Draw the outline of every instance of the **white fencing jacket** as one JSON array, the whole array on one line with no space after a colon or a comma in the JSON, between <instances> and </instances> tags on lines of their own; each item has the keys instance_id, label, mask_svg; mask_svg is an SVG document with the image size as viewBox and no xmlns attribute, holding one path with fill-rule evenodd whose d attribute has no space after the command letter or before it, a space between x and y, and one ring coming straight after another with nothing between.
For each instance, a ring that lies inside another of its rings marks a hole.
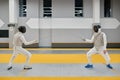
<instances>
[{"instance_id":1,"label":"white fencing jacket","mask_svg":"<svg viewBox=\"0 0 120 80\"><path fill-rule=\"evenodd\" d=\"M86 39L86 42L94 43L94 47L98 50L102 47L105 51L106 49L107 43L106 34L104 32L100 32L98 33L94 33L91 39Z\"/></svg>"},{"instance_id":2,"label":"white fencing jacket","mask_svg":"<svg viewBox=\"0 0 120 80\"><path fill-rule=\"evenodd\" d=\"M14 35L13 41L13 45L16 46L22 46L23 42L25 45L29 45L35 43L35 41L31 41L27 42L23 34L24 33L18 32Z\"/></svg>"}]
</instances>

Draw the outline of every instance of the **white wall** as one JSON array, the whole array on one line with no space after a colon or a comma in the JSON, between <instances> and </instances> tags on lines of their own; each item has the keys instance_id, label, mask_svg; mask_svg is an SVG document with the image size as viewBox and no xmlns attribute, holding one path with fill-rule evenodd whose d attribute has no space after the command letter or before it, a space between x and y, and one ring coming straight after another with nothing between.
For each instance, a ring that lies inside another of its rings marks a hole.
<instances>
[{"instance_id":1,"label":"white wall","mask_svg":"<svg viewBox=\"0 0 120 80\"><path fill-rule=\"evenodd\" d=\"M52 0L52 10L53 18L69 18L74 17L74 0Z\"/></svg>"},{"instance_id":2,"label":"white wall","mask_svg":"<svg viewBox=\"0 0 120 80\"><path fill-rule=\"evenodd\" d=\"M30 18L34 18L32 17L37 18L38 18L39 14L39 10L38 12L39 6L39 2L38 4L39 0L27 0L27 17Z\"/></svg>"},{"instance_id":3,"label":"white wall","mask_svg":"<svg viewBox=\"0 0 120 80\"><path fill-rule=\"evenodd\" d=\"M74 15L75 9L74 11L75 5L75 0L52 0L52 13L53 11L52 15L53 13L53 18L74 18L75 16ZM91 8L93 7L92 4L92 0L83 0L83 4L84 8L83 6L84 17L87 18L91 18L92 16L93 9Z\"/></svg>"},{"instance_id":4,"label":"white wall","mask_svg":"<svg viewBox=\"0 0 120 80\"><path fill-rule=\"evenodd\" d=\"M4 23L4 24L0 29L8 29L7 25L9 21L9 5L8 0L0 0L0 18Z\"/></svg>"},{"instance_id":5,"label":"white wall","mask_svg":"<svg viewBox=\"0 0 120 80\"><path fill-rule=\"evenodd\" d=\"M112 15L113 13L113 17L117 18L120 22L120 0L113 0L112 3L113 1L112 5L113 5L112 9L113 9L112 13L113 11Z\"/></svg>"},{"instance_id":6,"label":"white wall","mask_svg":"<svg viewBox=\"0 0 120 80\"><path fill-rule=\"evenodd\" d=\"M69 22L69 21L63 24L62 25L62 29L56 29L52 30L52 42L55 43L64 42L62 43L67 42L65 43L69 42L68 43L72 42L70 43L75 42L73 43L78 42L83 42L80 40L80 36L81 38L82 36L88 38L90 38L92 34L92 29L91 31L90 27L92 28L91 24L90 26L89 24L89 29L84 29L80 27L85 27L80 25L81 26L78 27L82 29L65 29L63 27L65 24L65 27L69 27L71 26L74 25L75 18L73 18L74 20L73 22ZM120 7L119 3L120 5L120 0L113 0L112 3L113 13L113 17L111 18L106 18L104 20L104 0L101 0L101 19L103 24L105 20L108 19L108 20L106 24L111 24L111 22L108 22L111 19L111 21L114 17L114 21L116 18L120 23ZM109 26L104 25L101 27L105 29L102 30L107 34L108 42L120 42L120 26L116 28L115 27L117 26L112 24L113 28L114 29L110 28L109 27ZM90 17L91 19L92 15L92 1L90 0L84 0L84 17L88 17L88 18ZM77 25L79 25L79 23L82 23L80 22L77 23L76 21ZM61 26L59 25L61 24L57 25L55 26ZM88 24L88 22L85 23ZM69 26L67 25L71 25ZM74 28L74 26L72 27ZM64 19L63 20L64 22Z\"/></svg>"},{"instance_id":7,"label":"white wall","mask_svg":"<svg viewBox=\"0 0 120 80\"><path fill-rule=\"evenodd\" d=\"M63 18L67 19L71 19L71 17L74 21L72 22L71 20L69 25L69 21L65 24L62 24L62 27L69 27L69 26L71 23L73 26L75 20L78 19L92 18L93 17L92 12L93 12L92 5L92 0L84 0L84 17L82 18L75 18L74 15L74 0L52 0L52 9L53 15L52 19ZM31 18L40 18L38 17L45 19L41 16L43 16L43 4L42 0L27 0L27 13L28 13L26 18L22 18L18 17L18 19L19 25L23 25L27 26L27 33L25 35L28 41L29 40L35 39L39 40L39 33L42 34L42 33L39 32L39 29L32 29L26 25L26 22ZM51 30L52 35L49 36L52 38L52 42L56 43L57 42L83 42L79 39L82 37L85 37L90 38L92 34L92 30L90 29L83 29L84 28L80 29L55 29ZM0 18L5 22L5 26L4 24L1 29L8 29L7 24L8 24L9 16L8 0L0 0ZM103 30L107 35L109 43L110 42L120 42L120 27L116 28L118 29L105 29ZM119 17L120 11L120 0L113 0L113 18L115 18L120 21L120 15ZM101 0L101 18L105 17L104 16L104 13L103 0ZM41 37L42 38L44 37L45 31L48 31L48 33L50 29L46 29L48 30L44 30L43 34L44 33ZM8 39L6 40L0 40L0 42L5 41L6 41L7 43ZM75 25L77 25L81 28L81 27L85 27L78 24ZM90 28L92 28L91 24L89 27ZM52 24L53 25L54 22L53 21ZM55 26L59 26L61 25L57 25ZM68 26L65 25L67 25L68 23ZM39 14L40 12L40 16ZM80 23L79 21L78 23ZM34 22L33 24L35 24ZM56 23L56 20L55 22Z\"/></svg>"},{"instance_id":8,"label":"white wall","mask_svg":"<svg viewBox=\"0 0 120 80\"><path fill-rule=\"evenodd\" d=\"M52 41L53 43L60 42L83 42L80 39L80 37L85 37L90 38L92 34L91 35L92 31L92 25L93 9L92 9L93 7L92 0L84 0L84 17L82 18L75 18L74 15L74 0L53 0L52 4L54 5L52 6L53 12L53 16L50 22L44 23L46 25L41 25L44 24L40 22L40 27L45 28L46 26L52 28L50 27L55 28L51 30L52 34ZM103 25L104 30L108 37L108 41L111 42L119 42L120 40L119 38L117 38L119 35L118 36L119 30L112 29L106 28L107 27ZM120 13L116 11L120 8L119 7L118 5L116 6L115 4L117 4L117 1L114 1L114 11L115 9L114 14L115 17L115 14L118 19L120 17L118 16L117 15ZM102 19L101 19L104 24L104 18L103 20L104 14L103 0L101 0L101 15ZM42 36L39 36L42 38L46 36L45 32ZM44 18L42 20L43 22L47 22L45 21L48 19ZM48 30L49 32L49 29L45 30L44 28L43 32L46 31L46 34ZM87 21L83 21L86 19L91 19ZM40 5L41 6L40 8L40 10L42 6ZM108 24L110 24L109 21ZM68 29L71 28L73 29ZM116 37L114 36L117 35ZM112 35L111 33L112 31ZM40 34L42 34L41 32ZM49 38L49 35L48 36Z\"/></svg>"},{"instance_id":9,"label":"white wall","mask_svg":"<svg viewBox=\"0 0 120 80\"><path fill-rule=\"evenodd\" d=\"M84 2L83 1L84 5L83 3L84 8L83 6L84 17L82 18L76 18L74 15L74 7L75 3L74 0L53 0L53 19L55 20L52 20L52 27L56 28L55 27L57 28L55 29L53 29L52 32L52 42L54 43L61 42L65 43L64 42L68 43L66 42L70 43L68 42L81 42L81 39L79 38L84 37L88 37L92 35L89 33L92 33L91 30L88 30L91 29L92 27L92 19L93 9L92 0L83 0ZM71 28L73 29L68 29ZM91 17L91 21L90 19ZM90 28L88 29L86 28ZM89 24L86 24L87 23Z\"/></svg>"},{"instance_id":10,"label":"white wall","mask_svg":"<svg viewBox=\"0 0 120 80\"><path fill-rule=\"evenodd\" d=\"M0 19L3 21L4 25L0 27L0 30L8 30L7 24L9 23L9 5L8 0L0 0ZM8 43L9 39L8 41L8 38L0 38L0 43Z\"/></svg>"},{"instance_id":11,"label":"white wall","mask_svg":"<svg viewBox=\"0 0 120 80\"><path fill-rule=\"evenodd\" d=\"M83 6L84 10L83 8L84 16L86 18L92 18L93 16L93 1L91 0L83 0L83 4L84 8Z\"/></svg>"}]
</instances>

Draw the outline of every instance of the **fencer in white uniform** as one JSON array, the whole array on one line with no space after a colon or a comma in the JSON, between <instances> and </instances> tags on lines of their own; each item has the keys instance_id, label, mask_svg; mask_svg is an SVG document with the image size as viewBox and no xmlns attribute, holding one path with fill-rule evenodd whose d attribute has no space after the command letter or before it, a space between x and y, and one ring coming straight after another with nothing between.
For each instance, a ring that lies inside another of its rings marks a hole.
<instances>
[{"instance_id":1,"label":"fencer in white uniform","mask_svg":"<svg viewBox=\"0 0 120 80\"><path fill-rule=\"evenodd\" d=\"M26 57L26 62L24 66L25 67L23 68L28 70L33 68L29 66L28 67L29 60L30 62L31 53L25 49L23 48L22 47L23 42L25 45L28 45L36 43L38 41L34 40L29 42L27 42L23 34L26 32L26 28L24 26L20 26L18 29L19 32L16 33L13 38L13 53L9 63L8 66L7 70L8 70L12 69L12 65L13 61L18 54L21 53L25 55Z\"/></svg>"},{"instance_id":2,"label":"fencer in white uniform","mask_svg":"<svg viewBox=\"0 0 120 80\"><path fill-rule=\"evenodd\" d=\"M107 44L106 34L105 33L101 31L101 26L99 25L95 25L93 28L94 33L91 39L90 40L88 39L82 39L86 42L94 43L94 47L87 52L87 54L88 64L84 67L87 68L93 68L93 65L91 60L91 56L94 54L99 53L101 55L102 55L106 62L106 66L111 69L112 69L112 66L110 64L110 58L106 48Z\"/></svg>"}]
</instances>

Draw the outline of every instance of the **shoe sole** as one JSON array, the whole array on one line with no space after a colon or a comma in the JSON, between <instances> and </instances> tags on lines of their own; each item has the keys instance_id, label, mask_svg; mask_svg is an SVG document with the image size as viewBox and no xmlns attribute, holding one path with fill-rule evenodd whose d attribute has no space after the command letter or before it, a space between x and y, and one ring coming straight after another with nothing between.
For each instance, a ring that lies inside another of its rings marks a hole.
<instances>
[{"instance_id":1,"label":"shoe sole","mask_svg":"<svg viewBox=\"0 0 120 80\"><path fill-rule=\"evenodd\" d=\"M11 67L10 67L6 70L11 70L13 68Z\"/></svg>"},{"instance_id":2,"label":"shoe sole","mask_svg":"<svg viewBox=\"0 0 120 80\"><path fill-rule=\"evenodd\" d=\"M31 68L24 68L24 70L29 70L33 68Z\"/></svg>"}]
</instances>

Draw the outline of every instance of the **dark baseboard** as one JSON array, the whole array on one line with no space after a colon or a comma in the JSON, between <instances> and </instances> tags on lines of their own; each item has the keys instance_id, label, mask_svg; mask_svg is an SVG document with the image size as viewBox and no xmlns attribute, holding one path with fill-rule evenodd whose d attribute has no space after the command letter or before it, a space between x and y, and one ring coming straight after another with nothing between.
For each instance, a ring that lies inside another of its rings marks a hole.
<instances>
[{"instance_id":1,"label":"dark baseboard","mask_svg":"<svg viewBox=\"0 0 120 80\"><path fill-rule=\"evenodd\" d=\"M93 47L93 44L91 43L52 43L52 48L89 48ZM107 48L120 48L120 43L108 43L107 46Z\"/></svg>"},{"instance_id":2,"label":"dark baseboard","mask_svg":"<svg viewBox=\"0 0 120 80\"><path fill-rule=\"evenodd\" d=\"M9 48L9 43L0 43L0 48Z\"/></svg>"},{"instance_id":3,"label":"dark baseboard","mask_svg":"<svg viewBox=\"0 0 120 80\"><path fill-rule=\"evenodd\" d=\"M107 46L109 48L120 48L120 43L108 43Z\"/></svg>"},{"instance_id":4,"label":"dark baseboard","mask_svg":"<svg viewBox=\"0 0 120 80\"><path fill-rule=\"evenodd\" d=\"M25 46L27 45L23 45L24 48L38 48L39 46L39 44L38 43L34 44ZM9 48L9 43L0 43L0 48Z\"/></svg>"},{"instance_id":5,"label":"dark baseboard","mask_svg":"<svg viewBox=\"0 0 120 80\"><path fill-rule=\"evenodd\" d=\"M91 43L52 43L52 48L89 48L93 47L93 44ZM120 43L108 43L107 46L107 48L120 48ZM37 43L35 44L29 45L27 46L23 45L24 48L39 48L39 44ZM0 43L0 48L9 48L9 43Z\"/></svg>"},{"instance_id":6,"label":"dark baseboard","mask_svg":"<svg viewBox=\"0 0 120 80\"><path fill-rule=\"evenodd\" d=\"M23 45L24 48L38 48L39 47L39 43L34 43L36 44L27 45Z\"/></svg>"}]
</instances>

